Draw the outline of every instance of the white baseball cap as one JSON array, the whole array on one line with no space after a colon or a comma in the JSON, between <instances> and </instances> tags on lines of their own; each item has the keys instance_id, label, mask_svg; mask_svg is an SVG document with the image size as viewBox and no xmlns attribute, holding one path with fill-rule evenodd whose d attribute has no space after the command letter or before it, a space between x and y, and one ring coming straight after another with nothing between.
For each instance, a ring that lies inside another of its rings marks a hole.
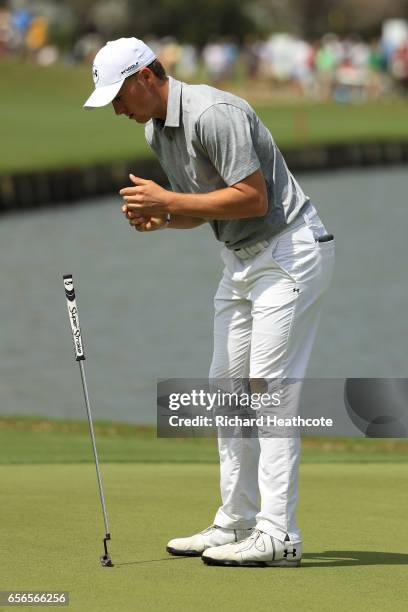
<instances>
[{"instance_id":1,"label":"white baseball cap","mask_svg":"<svg viewBox=\"0 0 408 612\"><path fill-rule=\"evenodd\" d=\"M157 58L152 49L139 39L133 37L131 38L122 38L109 42L99 50L94 60L92 71L95 89L83 106L87 110L107 105L113 100L119 91L125 79L151 63Z\"/></svg>"}]
</instances>

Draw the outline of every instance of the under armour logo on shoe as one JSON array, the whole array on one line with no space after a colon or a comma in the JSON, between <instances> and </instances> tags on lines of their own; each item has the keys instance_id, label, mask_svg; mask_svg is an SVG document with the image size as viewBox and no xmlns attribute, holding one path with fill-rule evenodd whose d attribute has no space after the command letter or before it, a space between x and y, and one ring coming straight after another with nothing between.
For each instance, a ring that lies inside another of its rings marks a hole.
<instances>
[{"instance_id":1,"label":"under armour logo on shoe","mask_svg":"<svg viewBox=\"0 0 408 612\"><path fill-rule=\"evenodd\" d=\"M300 291L300 289L298 288L293 288L293 292L295 292L299 293Z\"/></svg>"},{"instance_id":2,"label":"under armour logo on shoe","mask_svg":"<svg viewBox=\"0 0 408 612\"><path fill-rule=\"evenodd\" d=\"M283 555L286 559L289 555L293 555L291 556L294 557L296 556L296 548L294 548L290 551L287 549L284 550L284 553Z\"/></svg>"}]
</instances>

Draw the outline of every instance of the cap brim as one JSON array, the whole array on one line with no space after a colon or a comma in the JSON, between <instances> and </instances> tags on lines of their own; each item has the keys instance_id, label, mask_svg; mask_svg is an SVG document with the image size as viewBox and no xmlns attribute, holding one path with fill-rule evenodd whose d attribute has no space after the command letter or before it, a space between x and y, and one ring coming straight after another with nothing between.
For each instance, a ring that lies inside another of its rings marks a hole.
<instances>
[{"instance_id":1,"label":"cap brim","mask_svg":"<svg viewBox=\"0 0 408 612\"><path fill-rule=\"evenodd\" d=\"M91 110L94 108L102 107L110 103L115 97L119 91L125 79L113 84L105 86L97 87L91 95L87 100L83 106L84 110Z\"/></svg>"}]
</instances>

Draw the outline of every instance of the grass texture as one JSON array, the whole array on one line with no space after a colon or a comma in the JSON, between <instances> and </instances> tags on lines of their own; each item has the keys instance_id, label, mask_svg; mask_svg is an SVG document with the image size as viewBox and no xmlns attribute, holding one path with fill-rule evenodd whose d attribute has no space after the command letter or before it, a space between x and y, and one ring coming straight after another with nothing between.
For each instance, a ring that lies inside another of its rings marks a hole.
<instances>
[{"instance_id":1,"label":"grass texture","mask_svg":"<svg viewBox=\"0 0 408 612\"><path fill-rule=\"evenodd\" d=\"M0 173L15 171L82 165L98 162L109 162L145 158L152 155L144 140L143 127L124 117L116 117L111 106L92 111L83 111L82 105L93 89L89 66L76 67L64 65L43 67L4 58L0 63L0 111L2 119L1 136L3 151L0 163ZM263 100L259 105L249 97L264 122L271 131L280 147L286 148L324 143L352 142L356 140L388 140L408 138L408 106L403 100L381 100L359 105L341 105L333 103L316 103L297 100L266 104Z\"/></svg>"},{"instance_id":2,"label":"grass texture","mask_svg":"<svg viewBox=\"0 0 408 612\"><path fill-rule=\"evenodd\" d=\"M406 513L408 498L406 466L398 464L305 464L301 466L299 520L303 533L305 552L301 568L222 568L205 566L199 558L172 558L164 551L168 539L199 531L210 524L218 504L218 468L214 465L184 464L105 464L103 470L111 532L110 551L115 567L103 569L98 562L102 550L103 526L94 465L0 465L0 480L2 484L2 559L1 590L53 591L64 590L70 593L69 610L73 612L169 612L182 610L240 612L251 610L345 610L402 611L407 609L406 575L408 540ZM23 605L20 610L32 610Z\"/></svg>"},{"instance_id":3,"label":"grass texture","mask_svg":"<svg viewBox=\"0 0 408 612\"><path fill-rule=\"evenodd\" d=\"M86 463L93 462L93 457L87 422L83 421L61 420L38 417L2 416L0 420L0 464L41 464ZM99 455L102 462L113 463L218 463L216 440L209 438L157 438L155 428L150 426L141 426L122 423L96 421L94 425ZM307 438L302 439L302 462L310 463L403 463L408 461L408 441L400 439L326 438Z\"/></svg>"}]
</instances>

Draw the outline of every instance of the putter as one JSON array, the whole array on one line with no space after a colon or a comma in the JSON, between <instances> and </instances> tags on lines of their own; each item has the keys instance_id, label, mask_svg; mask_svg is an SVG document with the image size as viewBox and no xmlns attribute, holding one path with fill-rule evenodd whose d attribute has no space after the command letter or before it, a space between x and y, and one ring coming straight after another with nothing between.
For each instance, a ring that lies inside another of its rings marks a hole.
<instances>
[{"instance_id":1,"label":"putter","mask_svg":"<svg viewBox=\"0 0 408 612\"><path fill-rule=\"evenodd\" d=\"M81 334L78 309L77 307L72 275L64 275L63 277L69 318L71 327L75 354L75 358L79 365L84 395L85 405L87 412L89 428L92 444L98 481L100 498L102 507L105 529L105 538L103 539L104 553L100 558L101 565L105 567L114 567L107 548L107 541L111 539L108 524L108 520L104 495L103 485L100 471L91 412L89 397L86 381L84 364L85 358L84 349Z\"/></svg>"}]
</instances>

